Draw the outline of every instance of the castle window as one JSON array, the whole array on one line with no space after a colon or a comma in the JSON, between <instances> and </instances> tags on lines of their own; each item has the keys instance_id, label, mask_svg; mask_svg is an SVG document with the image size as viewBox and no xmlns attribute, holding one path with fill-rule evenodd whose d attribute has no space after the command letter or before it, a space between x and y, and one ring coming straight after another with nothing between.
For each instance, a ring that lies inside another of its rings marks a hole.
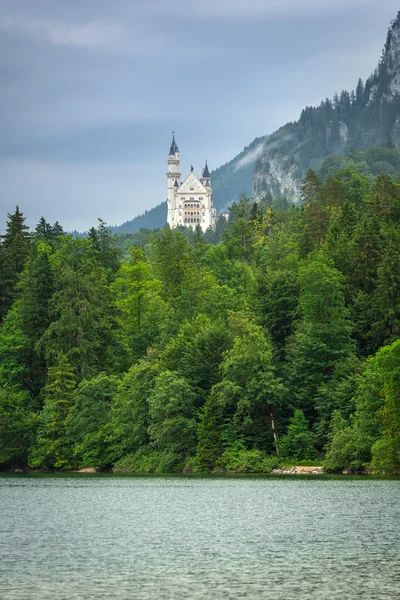
<instances>
[{"instance_id":1,"label":"castle window","mask_svg":"<svg viewBox=\"0 0 400 600\"><path fill-rule=\"evenodd\" d=\"M202 201L203 199L203 197L199 197L199 201Z\"/></svg>"},{"instance_id":2,"label":"castle window","mask_svg":"<svg viewBox=\"0 0 400 600\"><path fill-rule=\"evenodd\" d=\"M190 201L194 201L194 197L190 197Z\"/></svg>"},{"instance_id":3,"label":"castle window","mask_svg":"<svg viewBox=\"0 0 400 600\"><path fill-rule=\"evenodd\" d=\"M194 187L190 187L190 191L194 191Z\"/></svg>"}]
</instances>

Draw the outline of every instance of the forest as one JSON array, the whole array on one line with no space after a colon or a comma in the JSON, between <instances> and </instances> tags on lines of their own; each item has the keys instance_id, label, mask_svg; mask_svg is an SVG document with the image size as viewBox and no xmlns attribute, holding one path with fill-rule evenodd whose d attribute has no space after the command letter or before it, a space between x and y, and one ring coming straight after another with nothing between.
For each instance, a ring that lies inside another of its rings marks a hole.
<instances>
[{"instance_id":1,"label":"forest","mask_svg":"<svg viewBox=\"0 0 400 600\"><path fill-rule=\"evenodd\" d=\"M2 469L74 470L87 467L133 473L269 472L279 465L322 464L327 472L343 471L391 474L400 471L400 184L396 173L382 173L374 167L378 157L391 155L395 170L400 155L390 142L373 151L325 160L319 172L308 170L301 187L301 206L267 194L258 204L244 195L231 205L229 222L220 217L214 231L163 228L115 236L101 219L83 238L66 234L58 222L51 226L43 217L32 232L19 208L9 215L0 247L0 465Z\"/></svg>"}]
</instances>

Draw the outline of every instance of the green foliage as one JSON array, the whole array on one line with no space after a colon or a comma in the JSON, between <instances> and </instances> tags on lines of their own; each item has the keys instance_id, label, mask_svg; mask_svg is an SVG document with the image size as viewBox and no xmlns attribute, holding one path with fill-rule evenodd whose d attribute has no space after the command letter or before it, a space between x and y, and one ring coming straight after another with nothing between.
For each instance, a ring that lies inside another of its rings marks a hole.
<instances>
[{"instance_id":1,"label":"green foliage","mask_svg":"<svg viewBox=\"0 0 400 600\"><path fill-rule=\"evenodd\" d=\"M301 319L296 326L295 332L288 346L289 361L288 370L290 387L295 403L295 407L305 410L310 414L319 387L333 376L337 365L343 360L351 356L354 350L354 344L351 338L351 325L348 311L345 305L344 288L344 279L340 272L331 266L321 254L316 254L299 270L299 281L300 289L299 308L301 312Z\"/></svg>"},{"instance_id":2,"label":"green foliage","mask_svg":"<svg viewBox=\"0 0 400 600\"><path fill-rule=\"evenodd\" d=\"M87 237L75 239L41 219L31 240L19 211L11 217L0 250L0 288L7 291L0 336L0 465L5 468L33 466L42 469L100 468L126 472L269 472L276 466L325 460L325 469L391 473L399 471L400 421L400 297L399 187L396 180L383 174L372 180L370 172L355 160L356 151L349 152L348 163L331 160L338 170L321 175L309 170L303 185L303 206L293 206L265 191L259 204L242 195L230 208L230 221L205 234L187 228L140 232L115 239L102 221ZM348 114L363 95L361 84L353 97L341 96L336 102ZM394 149L389 145L362 157L365 164L373 156L394 159ZM340 130L332 122L331 134L339 144Z\"/></svg>"},{"instance_id":3,"label":"green foliage","mask_svg":"<svg viewBox=\"0 0 400 600\"><path fill-rule=\"evenodd\" d=\"M148 401L155 384L155 380L158 374L158 367L148 360L143 360L133 366L125 373L111 407L111 434L115 456L119 458L135 452L149 443L148 429L150 424L150 418Z\"/></svg>"},{"instance_id":4,"label":"green foliage","mask_svg":"<svg viewBox=\"0 0 400 600\"><path fill-rule=\"evenodd\" d=\"M238 444L236 446L225 451L217 462L217 469L237 473L258 473L269 472L272 470L271 463L267 458L265 454L259 450L255 449L249 450Z\"/></svg>"},{"instance_id":5,"label":"green foliage","mask_svg":"<svg viewBox=\"0 0 400 600\"><path fill-rule=\"evenodd\" d=\"M143 356L147 348L157 337L162 323L166 316L167 307L161 297L162 283L154 278L152 267L147 260L144 251L133 246L130 250L130 261L122 264L116 275L110 290L114 293L115 303L118 313L118 319L126 346L130 348L133 357Z\"/></svg>"},{"instance_id":6,"label":"green foliage","mask_svg":"<svg viewBox=\"0 0 400 600\"><path fill-rule=\"evenodd\" d=\"M47 381L43 391L44 401L44 406L36 445L32 451L30 458L30 464L35 467L56 468L65 468L71 466L72 448L72 441L67 433L66 422L73 400L73 392L76 386L76 375L67 358L64 354L60 354L55 366L49 368Z\"/></svg>"},{"instance_id":7,"label":"green foliage","mask_svg":"<svg viewBox=\"0 0 400 600\"><path fill-rule=\"evenodd\" d=\"M301 410L296 409L288 427L287 433L280 441L280 449L283 457L289 457L297 460L312 459L316 457L315 442L315 436L309 428L308 422Z\"/></svg>"},{"instance_id":8,"label":"green foliage","mask_svg":"<svg viewBox=\"0 0 400 600\"><path fill-rule=\"evenodd\" d=\"M82 381L74 392L71 401L71 406L65 421L66 437L74 441L72 451L73 461L80 467L93 467L97 468L111 466L113 459L110 447L110 429L109 424L111 417L111 404L117 392L119 381L118 377L100 373L98 376L88 381Z\"/></svg>"},{"instance_id":9,"label":"green foliage","mask_svg":"<svg viewBox=\"0 0 400 600\"><path fill-rule=\"evenodd\" d=\"M8 214L8 218L5 235L1 236L0 253L0 322L5 316L12 303L16 296L16 287L19 276L23 269L29 254L31 239L25 222L25 218L17 205L14 215Z\"/></svg>"},{"instance_id":10,"label":"green foliage","mask_svg":"<svg viewBox=\"0 0 400 600\"><path fill-rule=\"evenodd\" d=\"M15 467L23 467L27 465L28 461L28 455L34 443L35 432L38 425L39 420L33 409L32 402L28 393L17 388L6 385L0 387L0 468Z\"/></svg>"},{"instance_id":11,"label":"green foliage","mask_svg":"<svg viewBox=\"0 0 400 600\"><path fill-rule=\"evenodd\" d=\"M133 454L122 458L115 463L113 471L117 473L162 473L173 472L182 468L183 464L179 462L179 457L166 451L158 451L150 447L143 447Z\"/></svg>"},{"instance_id":12,"label":"green foliage","mask_svg":"<svg viewBox=\"0 0 400 600\"><path fill-rule=\"evenodd\" d=\"M190 386L184 378L180 377L173 372L165 371L156 378L154 388L149 395L149 411L151 422L149 428L150 440L153 447L158 450L167 452L180 457L187 457L194 452L196 443L196 428L194 402L194 395Z\"/></svg>"}]
</instances>

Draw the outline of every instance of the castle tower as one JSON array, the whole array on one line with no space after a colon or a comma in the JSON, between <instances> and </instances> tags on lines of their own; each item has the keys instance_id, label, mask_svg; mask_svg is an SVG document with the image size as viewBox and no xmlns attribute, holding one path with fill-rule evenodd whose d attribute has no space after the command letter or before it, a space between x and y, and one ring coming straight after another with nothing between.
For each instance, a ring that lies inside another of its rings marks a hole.
<instances>
[{"instance_id":1,"label":"castle tower","mask_svg":"<svg viewBox=\"0 0 400 600\"><path fill-rule=\"evenodd\" d=\"M207 160L206 160L204 169L203 169L201 181L206 187L211 187L211 180L207 162Z\"/></svg>"},{"instance_id":2,"label":"castle tower","mask_svg":"<svg viewBox=\"0 0 400 600\"><path fill-rule=\"evenodd\" d=\"M176 218L176 196L175 192L177 187L179 187L178 181L180 180L181 174L179 171L180 167L180 155L178 146L175 140L174 133L168 157L168 170L167 174L168 184L168 214L167 221L171 228L176 227L177 223Z\"/></svg>"}]
</instances>

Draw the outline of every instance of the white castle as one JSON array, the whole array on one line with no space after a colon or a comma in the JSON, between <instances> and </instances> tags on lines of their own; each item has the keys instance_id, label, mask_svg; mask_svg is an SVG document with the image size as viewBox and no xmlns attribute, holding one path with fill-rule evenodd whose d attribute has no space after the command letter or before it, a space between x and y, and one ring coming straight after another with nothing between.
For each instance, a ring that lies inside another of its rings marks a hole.
<instances>
[{"instance_id":1,"label":"white castle","mask_svg":"<svg viewBox=\"0 0 400 600\"><path fill-rule=\"evenodd\" d=\"M214 227L216 215L216 210L213 206L210 172L208 168L207 161L203 170L201 180L194 174L192 166L190 173L182 183L179 183L181 175L180 170L180 156L179 149L176 143L174 135L172 141L168 158L168 170L167 174L168 182L168 214L167 221L170 227L184 226L195 227L199 225L204 232L209 226Z\"/></svg>"}]
</instances>

